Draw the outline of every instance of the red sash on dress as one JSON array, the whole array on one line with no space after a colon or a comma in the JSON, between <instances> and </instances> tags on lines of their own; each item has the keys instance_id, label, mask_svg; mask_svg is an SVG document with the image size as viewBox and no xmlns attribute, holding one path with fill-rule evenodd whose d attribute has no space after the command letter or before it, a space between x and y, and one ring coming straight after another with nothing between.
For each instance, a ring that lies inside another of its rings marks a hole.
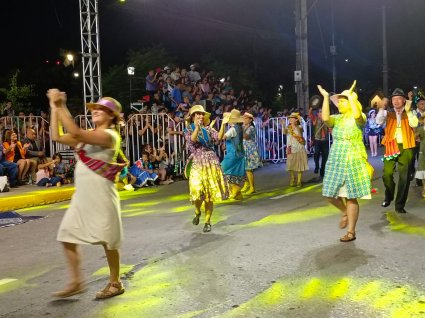
<instances>
[{"instance_id":1,"label":"red sash on dress","mask_svg":"<svg viewBox=\"0 0 425 318\"><path fill-rule=\"evenodd\" d=\"M86 151L84 149L80 149L77 153L81 161L90 169L96 173L109 180L113 182L115 181L118 173L128 165L128 161L123 155L121 150L119 154L118 153L117 162L109 163L99 159L95 159L90 157L86 155Z\"/></svg>"}]
</instances>

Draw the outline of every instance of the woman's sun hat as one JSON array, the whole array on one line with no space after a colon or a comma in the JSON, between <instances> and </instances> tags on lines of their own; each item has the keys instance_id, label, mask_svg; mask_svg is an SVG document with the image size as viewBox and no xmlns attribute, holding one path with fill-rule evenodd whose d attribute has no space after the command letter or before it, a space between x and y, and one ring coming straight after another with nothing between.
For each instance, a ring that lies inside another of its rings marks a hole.
<instances>
[{"instance_id":1,"label":"woman's sun hat","mask_svg":"<svg viewBox=\"0 0 425 318\"><path fill-rule=\"evenodd\" d=\"M114 116L120 118L121 110L122 112L122 107L120 103L116 100L114 98L108 97L102 97L98 102L88 103L86 105L91 112L93 108L97 106L100 106L112 112Z\"/></svg>"},{"instance_id":2,"label":"woman's sun hat","mask_svg":"<svg viewBox=\"0 0 425 318\"><path fill-rule=\"evenodd\" d=\"M224 122L231 124L238 123L243 123L243 118L239 110L235 109L232 109L231 112L225 113L223 115L223 120L228 120Z\"/></svg>"},{"instance_id":3,"label":"woman's sun hat","mask_svg":"<svg viewBox=\"0 0 425 318\"><path fill-rule=\"evenodd\" d=\"M301 122L301 118L302 119L301 115L297 112L293 112L288 116L288 120L290 118L294 118L298 120L298 122L302 123Z\"/></svg>"},{"instance_id":4,"label":"woman's sun hat","mask_svg":"<svg viewBox=\"0 0 425 318\"><path fill-rule=\"evenodd\" d=\"M189 110L189 116L185 119L189 121L190 121L193 114L198 112L204 114L204 125L208 125L210 123L210 119L211 113L205 111L205 110L202 105L193 105Z\"/></svg>"},{"instance_id":5,"label":"woman's sun hat","mask_svg":"<svg viewBox=\"0 0 425 318\"><path fill-rule=\"evenodd\" d=\"M348 100L350 92L348 91L350 90L344 90L343 92L339 94L335 94L331 96L330 95L330 100L332 101L334 105L338 106L338 100L342 98Z\"/></svg>"}]
</instances>

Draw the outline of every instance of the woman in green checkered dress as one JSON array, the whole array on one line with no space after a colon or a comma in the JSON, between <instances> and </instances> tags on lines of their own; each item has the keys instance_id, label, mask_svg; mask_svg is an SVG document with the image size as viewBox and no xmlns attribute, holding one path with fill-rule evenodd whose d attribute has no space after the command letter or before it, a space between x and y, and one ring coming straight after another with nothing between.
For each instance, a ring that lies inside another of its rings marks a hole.
<instances>
[{"instance_id":1,"label":"woman in green checkered dress","mask_svg":"<svg viewBox=\"0 0 425 318\"><path fill-rule=\"evenodd\" d=\"M339 94L329 97L329 93L319 85L318 87L320 92L323 96L322 117L328 127L332 128L333 143L330 152L326 166L323 184L323 196L327 197L331 204L337 207L342 213L340 223L340 228L344 228L348 226L347 234L339 239L343 242L348 242L356 239L355 229L359 214L359 209L358 198L370 198L371 188L371 183L367 165L367 155L365 147L363 143L362 132L366 117L362 111L362 107L357 99L357 95L353 92L356 82L354 82L350 90L346 90ZM329 106L329 100L332 100L339 110L339 115L330 115Z\"/></svg>"}]
</instances>

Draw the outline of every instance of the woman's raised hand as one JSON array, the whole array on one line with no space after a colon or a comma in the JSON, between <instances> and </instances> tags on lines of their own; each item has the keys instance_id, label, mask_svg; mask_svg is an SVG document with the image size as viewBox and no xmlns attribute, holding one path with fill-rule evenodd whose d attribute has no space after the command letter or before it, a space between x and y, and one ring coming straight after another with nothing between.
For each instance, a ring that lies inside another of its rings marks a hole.
<instances>
[{"instance_id":1,"label":"woman's raised hand","mask_svg":"<svg viewBox=\"0 0 425 318\"><path fill-rule=\"evenodd\" d=\"M62 92L57 89L49 89L47 92L47 96L49 100L49 103L52 109L61 107L62 106L66 103L66 93Z\"/></svg>"},{"instance_id":2,"label":"woman's raised hand","mask_svg":"<svg viewBox=\"0 0 425 318\"><path fill-rule=\"evenodd\" d=\"M329 93L323 88L322 87L321 85L317 85L317 87L322 96L326 98L327 97L329 97Z\"/></svg>"},{"instance_id":3,"label":"woman's raised hand","mask_svg":"<svg viewBox=\"0 0 425 318\"><path fill-rule=\"evenodd\" d=\"M352 94L353 93L356 86L356 81L355 79L352 85L349 90L349 93Z\"/></svg>"}]
</instances>

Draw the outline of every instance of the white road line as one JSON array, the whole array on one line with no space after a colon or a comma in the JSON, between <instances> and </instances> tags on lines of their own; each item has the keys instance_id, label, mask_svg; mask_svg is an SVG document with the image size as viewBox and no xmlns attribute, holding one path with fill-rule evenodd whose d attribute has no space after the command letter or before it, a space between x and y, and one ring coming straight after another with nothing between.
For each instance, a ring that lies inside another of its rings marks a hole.
<instances>
[{"instance_id":1,"label":"white road line","mask_svg":"<svg viewBox=\"0 0 425 318\"><path fill-rule=\"evenodd\" d=\"M323 183L319 183L308 187L303 188L299 190L292 192L277 196L273 197L269 198L273 200L279 199L285 197L286 197L299 193L306 192L317 187L321 186L322 184Z\"/></svg>"}]
</instances>

